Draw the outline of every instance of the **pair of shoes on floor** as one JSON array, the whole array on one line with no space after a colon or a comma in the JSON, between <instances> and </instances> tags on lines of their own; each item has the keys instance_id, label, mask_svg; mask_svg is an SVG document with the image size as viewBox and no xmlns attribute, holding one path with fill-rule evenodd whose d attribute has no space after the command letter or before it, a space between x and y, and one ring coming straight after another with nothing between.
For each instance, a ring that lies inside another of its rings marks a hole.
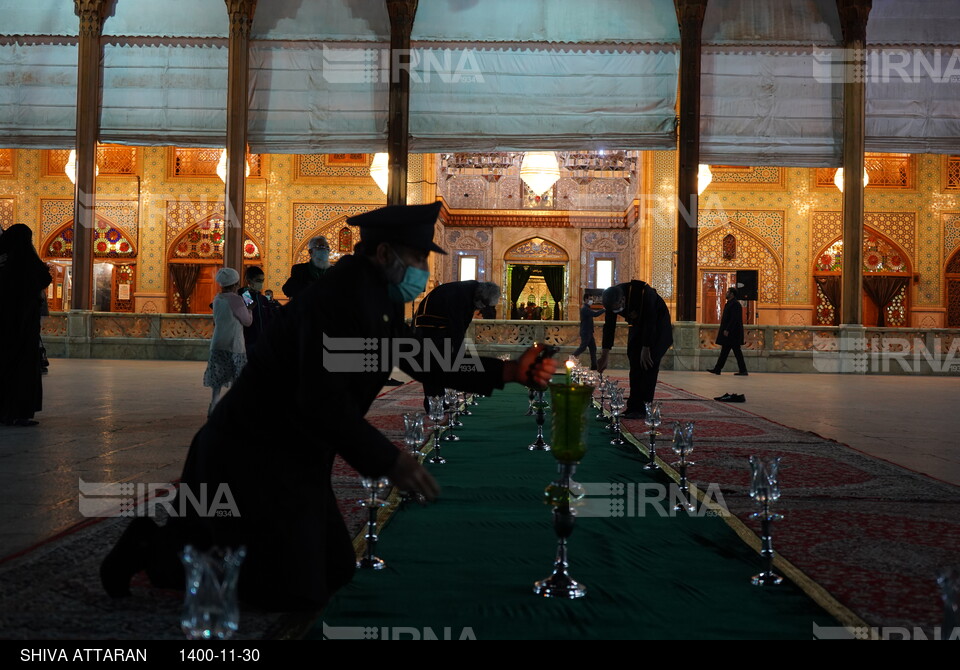
<instances>
[{"instance_id":1,"label":"pair of shoes on floor","mask_svg":"<svg viewBox=\"0 0 960 670\"><path fill-rule=\"evenodd\" d=\"M130 595L129 584L132 577L146 567L151 539L159 529L152 519L145 517L136 517L125 530L114 547L105 558L100 567L99 574L103 588L113 599Z\"/></svg>"},{"instance_id":2,"label":"pair of shoes on floor","mask_svg":"<svg viewBox=\"0 0 960 670\"><path fill-rule=\"evenodd\" d=\"M4 425L16 427L30 427L38 425L40 423L38 421L31 419L14 419L16 420L3 421Z\"/></svg>"},{"instance_id":3,"label":"pair of shoes on floor","mask_svg":"<svg viewBox=\"0 0 960 670\"><path fill-rule=\"evenodd\" d=\"M404 384L404 382L391 378L386 381L384 385L387 386L399 386Z\"/></svg>"},{"instance_id":4,"label":"pair of shoes on floor","mask_svg":"<svg viewBox=\"0 0 960 670\"><path fill-rule=\"evenodd\" d=\"M738 372L733 374L736 376L748 376L749 373L746 371L740 371Z\"/></svg>"},{"instance_id":5,"label":"pair of shoes on floor","mask_svg":"<svg viewBox=\"0 0 960 670\"><path fill-rule=\"evenodd\" d=\"M715 397L714 400L721 402L733 402L740 403L745 402L745 396L742 394L734 394L726 393L719 397Z\"/></svg>"},{"instance_id":6,"label":"pair of shoes on floor","mask_svg":"<svg viewBox=\"0 0 960 670\"><path fill-rule=\"evenodd\" d=\"M717 369L713 368L715 369L708 369L707 372L711 374L718 375L718 377L721 373L721 371Z\"/></svg>"},{"instance_id":7,"label":"pair of shoes on floor","mask_svg":"<svg viewBox=\"0 0 960 670\"><path fill-rule=\"evenodd\" d=\"M637 420L643 420L646 416L645 412L638 410L633 410L625 413L620 417L624 419Z\"/></svg>"}]
</instances>

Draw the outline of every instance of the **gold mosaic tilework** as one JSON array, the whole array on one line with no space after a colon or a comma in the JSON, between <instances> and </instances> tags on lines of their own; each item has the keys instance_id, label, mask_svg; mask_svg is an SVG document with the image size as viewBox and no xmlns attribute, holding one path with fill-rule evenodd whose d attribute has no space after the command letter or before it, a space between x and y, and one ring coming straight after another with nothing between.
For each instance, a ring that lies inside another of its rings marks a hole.
<instances>
[{"instance_id":1,"label":"gold mosaic tilework","mask_svg":"<svg viewBox=\"0 0 960 670\"><path fill-rule=\"evenodd\" d=\"M15 218L15 211L14 206L15 200L12 198L0 198L0 228L5 229L16 223Z\"/></svg>"},{"instance_id":2,"label":"gold mosaic tilework","mask_svg":"<svg viewBox=\"0 0 960 670\"><path fill-rule=\"evenodd\" d=\"M943 228L944 250L944 261L950 258L960 245L960 212L951 212L941 214Z\"/></svg>"},{"instance_id":3,"label":"gold mosaic tilework","mask_svg":"<svg viewBox=\"0 0 960 670\"><path fill-rule=\"evenodd\" d=\"M728 166L710 166L713 177L711 187L725 187L730 184L736 188L760 185L783 187L784 179L784 168L768 166L752 167Z\"/></svg>"},{"instance_id":4,"label":"gold mosaic tilework","mask_svg":"<svg viewBox=\"0 0 960 670\"><path fill-rule=\"evenodd\" d=\"M759 303L777 304L781 303L781 272L779 259L767 244L757 236L739 226L727 223L710 231L702 233L698 241L698 267L712 269L757 269L759 282ZM737 239L737 257L730 260L724 259L722 247L723 238L730 233Z\"/></svg>"},{"instance_id":5,"label":"gold mosaic tilework","mask_svg":"<svg viewBox=\"0 0 960 670\"><path fill-rule=\"evenodd\" d=\"M343 217L347 217L367 211L376 207L372 205L356 204L322 203L293 203L293 243L292 248L297 255L293 262L301 262L299 253L310 238L316 235L325 235L330 239L336 239L335 234Z\"/></svg>"},{"instance_id":6,"label":"gold mosaic tilework","mask_svg":"<svg viewBox=\"0 0 960 670\"><path fill-rule=\"evenodd\" d=\"M224 216L222 202L192 202L184 200L167 203L167 218L165 250L185 230L212 216ZM265 220L266 204L247 201L245 205L244 220L244 228L247 233L252 235L255 242L261 245L265 244L264 236L266 228Z\"/></svg>"},{"instance_id":7,"label":"gold mosaic tilework","mask_svg":"<svg viewBox=\"0 0 960 670\"><path fill-rule=\"evenodd\" d=\"M916 244L915 240L916 214L911 212L864 212L864 225L873 229L884 235L904 250L908 255L911 264L916 263ZM813 219L813 228L814 234L813 251L818 252L837 239L842 234L842 216L840 212L814 212Z\"/></svg>"},{"instance_id":8,"label":"gold mosaic tilework","mask_svg":"<svg viewBox=\"0 0 960 670\"><path fill-rule=\"evenodd\" d=\"M45 240L64 224L68 221L73 219L74 215L73 200L60 199L54 200L45 199L41 201L41 240L36 241L39 247L42 240Z\"/></svg>"},{"instance_id":9,"label":"gold mosaic tilework","mask_svg":"<svg viewBox=\"0 0 960 670\"><path fill-rule=\"evenodd\" d=\"M752 233L765 241L781 261L783 257L784 222L785 215L783 211L758 211L740 210L726 211L700 210L698 219L699 229L698 234L700 238L718 227L726 226L732 220L736 225Z\"/></svg>"},{"instance_id":10,"label":"gold mosaic tilework","mask_svg":"<svg viewBox=\"0 0 960 670\"><path fill-rule=\"evenodd\" d=\"M296 155L295 160L295 179L323 177L369 177L370 169L370 164L373 158L373 154L357 154L358 161L351 160L346 162L356 162L363 161L363 165L338 165L336 159L331 160L330 156L323 154L310 154L306 155ZM341 156L353 158L354 154L335 154L331 156L337 157Z\"/></svg>"},{"instance_id":11,"label":"gold mosaic tilework","mask_svg":"<svg viewBox=\"0 0 960 670\"><path fill-rule=\"evenodd\" d=\"M424 156L420 154L410 154L408 161L408 195L407 200L408 204L425 204L423 197L424 189L417 187L423 184L424 178Z\"/></svg>"},{"instance_id":12,"label":"gold mosaic tilework","mask_svg":"<svg viewBox=\"0 0 960 670\"><path fill-rule=\"evenodd\" d=\"M653 228L651 268L649 270L650 282L664 298L674 298L674 252L676 248L676 227L677 223L676 202L676 153L668 151L653 152L651 184L643 186L643 190L652 195L647 198L647 203L651 208L650 222Z\"/></svg>"},{"instance_id":13,"label":"gold mosaic tilework","mask_svg":"<svg viewBox=\"0 0 960 670\"><path fill-rule=\"evenodd\" d=\"M15 151L12 149L0 149L0 176L13 176L15 172Z\"/></svg>"}]
</instances>

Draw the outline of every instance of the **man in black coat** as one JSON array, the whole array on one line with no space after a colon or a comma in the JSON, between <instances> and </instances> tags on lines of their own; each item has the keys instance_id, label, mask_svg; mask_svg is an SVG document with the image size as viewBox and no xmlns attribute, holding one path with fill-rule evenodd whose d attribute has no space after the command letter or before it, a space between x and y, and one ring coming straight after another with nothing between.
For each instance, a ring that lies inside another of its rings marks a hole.
<instances>
[{"instance_id":1,"label":"man in black coat","mask_svg":"<svg viewBox=\"0 0 960 670\"><path fill-rule=\"evenodd\" d=\"M583 297L583 302L580 312L580 344L573 354L575 357L579 357L585 350L589 349L591 364L590 370L596 370L598 364L596 352L597 350L594 331L594 319L604 314L607 310L601 309L597 310L592 307L593 301L593 297L586 293Z\"/></svg>"},{"instance_id":2,"label":"man in black coat","mask_svg":"<svg viewBox=\"0 0 960 670\"><path fill-rule=\"evenodd\" d=\"M633 280L604 290L602 300L606 313L602 341L602 354L597 368L602 372L606 369L610 349L614 346L617 316L621 314L630 326L628 336L627 353L630 366L629 373L630 392L624 418L641 419L646 416L645 403L653 400L662 357L673 343L671 318L666 304L653 287L643 281Z\"/></svg>"},{"instance_id":3,"label":"man in black coat","mask_svg":"<svg viewBox=\"0 0 960 670\"><path fill-rule=\"evenodd\" d=\"M738 365L737 376L744 376L748 375L741 347L745 342L742 308L736 289L731 286L726 293L726 303L721 317L721 321L715 343L721 346L721 352L715 367L707 371L716 375L720 375L731 349L735 355Z\"/></svg>"},{"instance_id":4,"label":"man in black coat","mask_svg":"<svg viewBox=\"0 0 960 670\"><path fill-rule=\"evenodd\" d=\"M252 354L241 375L192 442L183 471L178 499L190 492L229 490L231 515L200 514L192 506L159 529L150 518L136 518L101 565L100 577L106 591L115 598L128 594L131 576L145 568L155 585L184 586L178 556L184 546L245 546L248 554L240 570L240 598L263 607L280 610L316 610L353 577L355 555L329 479L337 453L365 477L388 476L397 487L433 498L439 493L435 480L415 458L401 450L363 418L395 364L418 380L485 394L511 380L544 386L556 368L553 360L536 361L540 349L531 348L515 362L481 358L471 371L428 370L404 354L418 341L404 320L404 305L422 292L428 279L427 260L430 251L445 253L431 241L440 204L385 207L347 220L361 229L356 254L342 258L321 282L316 282L285 307ZM266 397L288 417L283 425L258 419Z\"/></svg>"},{"instance_id":5,"label":"man in black coat","mask_svg":"<svg viewBox=\"0 0 960 670\"><path fill-rule=\"evenodd\" d=\"M309 262L292 265L291 275L282 287L282 291L288 298L292 299L313 283L319 280L331 267L329 260L330 246L327 238L321 235L313 238L308 242L308 251L310 258Z\"/></svg>"},{"instance_id":6,"label":"man in black coat","mask_svg":"<svg viewBox=\"0 0 960 670\"><path fill-rule=\"evenodd\" d=\"M495 283L467 280L446 283L436 287L419 303L413 322L416 333L422 340L427 340L440 352L455 359L462 348L466 332L476 310L496 305L500 298L501 290ZM425 407L429 396L443 395L444 387L424 382Z\"/></svg>"}]
</instances>

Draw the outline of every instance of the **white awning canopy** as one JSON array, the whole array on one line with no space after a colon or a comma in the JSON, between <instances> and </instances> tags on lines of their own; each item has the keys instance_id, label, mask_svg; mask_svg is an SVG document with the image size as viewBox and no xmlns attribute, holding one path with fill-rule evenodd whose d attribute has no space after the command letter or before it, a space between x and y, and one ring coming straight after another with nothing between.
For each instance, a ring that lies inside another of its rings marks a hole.
<instances>
[{"instance_id":1,"label":"white awning canopy","mask_svg":"<svg viewBox=\"0 0 960 670\"><path fill-rule=\"evenodd\" d=\"M420 0L413 31L410 108L411 149L418 151L624 148L655 149L674 148L679 36L673 0L522 0ZM703 32L701 159L716 164L828 166L840 164L842 101L840 26L834 0L738 0L708 3ZM257 152L375 152L386 148L389 77L389 21L384 3L367 0L272 0L258 3L251 34L249 142ZM225 141L228 15L223 0L120 0L105 19L101 141L137 144L220 145ZM876 151L960 153L960 1L938 0L908 3L874 0L866 37L878 67L868 67L866 125L867 149ZM68 147L74 144L77 20L72 3L64 0L0 0L0 147Z\"/></svg>"}]
</instances>

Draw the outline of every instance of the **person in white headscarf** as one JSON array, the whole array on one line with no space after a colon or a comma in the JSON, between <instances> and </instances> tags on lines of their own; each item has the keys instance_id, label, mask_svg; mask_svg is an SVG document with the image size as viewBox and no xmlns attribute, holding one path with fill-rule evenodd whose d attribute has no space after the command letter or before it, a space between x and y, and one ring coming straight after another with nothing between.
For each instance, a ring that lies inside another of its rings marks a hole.
<instances>
[{"instance_id":1,"label":"person in white headscarf","mask_svg":"<svg viewBox=\"0 0 960 670\"><path fill-rule=\"evenodd\" d=\"M253 324L252 302L248 304L237 292L239 284L239 273L231 268L222 268L216 273L215 280L221 288L221 292L214 298L213 305L214 332L211 341L209 361L203 379L204 386L213 389L208 414L212 412L219 399L222 388L231 385L239 376L247 360L243 329Z\"/></svg>"}]
</instances>

